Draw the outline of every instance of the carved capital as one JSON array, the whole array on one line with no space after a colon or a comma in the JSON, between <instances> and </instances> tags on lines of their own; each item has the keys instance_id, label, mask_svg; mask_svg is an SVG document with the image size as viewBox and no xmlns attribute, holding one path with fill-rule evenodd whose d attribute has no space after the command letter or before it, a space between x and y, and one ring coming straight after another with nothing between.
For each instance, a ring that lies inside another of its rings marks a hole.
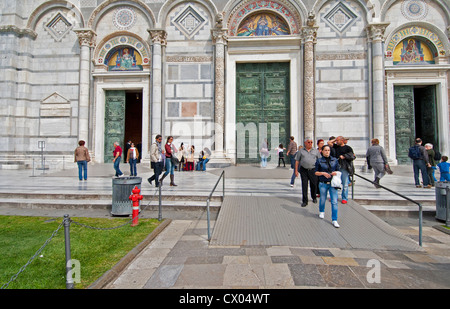
<instances>
[{"instance_id":1,"label":"carved capital","mask_svg":"<svg viewBox=\"0 0 450 309\"><path fill-rule=\"evenodd\" d=\"M85 28L83 29L77 29L73 30L77 35L79 42L80 46L87 46L91 47L95 46L96 42L96 37L97 37L96 33L93 30Z\"/></svg>"},{"instance_id":2,"label":"carved capital","mask_svg":"<svg viewBox=\"0 0 450 309\"><path fill-rule=\"evenodd\" d=\"M212 29L211 31L212 39L214 44L226 44L228 36L227 35L227 29Z\"/></svg>"},{"instance_id":3,"label":"carved capital","mask_svg":"<svg viewBox=\"0 0 450 309\"><path fill-rule=\"evenodd\" d=\"M318 26L313 26L311 27L306 27L302 28L302 34L303 42L307 43L308 42L316 43L317 33Z\"/></svg>"},{"instance_id":4,"label":"carved capital","mask_svg":"<svg viewBox=\"0 0 450 309\"><path fill-rule=\"evenodd\" d=\"M367 35L369 40L376 42L384 42L385 40L385 36L384 36L386 28L389 26L389 23L371 23L373 24L369 24L366 28Z\"/></svg>"},{"instance_id":5,"label":"carved capital","mask_svg":"<svg viewBox=\"0 0 450 309\"><path fill-rule=\"evenodd\" d=\"M165 46L166 44L167 46L167 33L165 30L159 29L152 29L154 30L149 29L148 32L150 33L151 39L154 44L157 43L158 45L158 43Z\"/></svg>"}]
</instances>

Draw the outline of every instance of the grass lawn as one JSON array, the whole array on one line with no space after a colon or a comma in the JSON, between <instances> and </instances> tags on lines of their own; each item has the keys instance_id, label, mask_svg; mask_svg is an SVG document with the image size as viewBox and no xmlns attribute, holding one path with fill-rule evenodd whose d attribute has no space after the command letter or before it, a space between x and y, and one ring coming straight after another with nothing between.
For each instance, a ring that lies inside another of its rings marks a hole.
<instances>
[{"instance_id":1,"label":"grass lawn","mask_svg":"<svg viewBox=\"0 0 450 309\"><path fill-rule=\"evenodd\" d=\"M86 288L110 269L133 248L147 237L160 223L157 219L139 219L139 225L134 227L129 224L116 229L106 230L89 229L72 223L70 227L71 257L80 263L81 283L75 283L75 289ZM8 216L0 216L0 250L1 254L0 263L0 287L7 283L28 261L44 244L63 221L63 218ZM41 252L11 284L6 289L66 289L64 229L63 225L53 238ZM116 227L130 220L130 218L70 218L74 221L91 226L102 228Z\"/></svg>"}]
</instances>

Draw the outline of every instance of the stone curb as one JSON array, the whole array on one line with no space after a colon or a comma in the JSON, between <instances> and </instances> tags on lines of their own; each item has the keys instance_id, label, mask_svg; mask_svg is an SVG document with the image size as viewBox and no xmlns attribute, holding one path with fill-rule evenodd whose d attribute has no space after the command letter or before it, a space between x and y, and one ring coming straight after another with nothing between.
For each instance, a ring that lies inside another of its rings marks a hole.
<instances>
[{"instance_id":1,"label":"stone curb","mask_svg":"<svg viewBox=\"0 0 450 309\"><path fill-rule=\"evenodd\" d=\"M164 219L159 226L154 229L145 239L134 248L116 264L109 270L105 273L98 279L87 288L89 289L101 289L103 288L112 281L117 278L120 274L137 255L153 240L173 221L170 219Z\"/></svg>"},{"instance_id":2,"label":"stone curb","mask_svg":"<svg viewBox=\"0 0 450 309\"><path fill-rule=\"evenodd\" d=\"M432 227L442 232L450 235L450 229L446 228L441 225L435 225Z\"/></svg>"}]
</instances>

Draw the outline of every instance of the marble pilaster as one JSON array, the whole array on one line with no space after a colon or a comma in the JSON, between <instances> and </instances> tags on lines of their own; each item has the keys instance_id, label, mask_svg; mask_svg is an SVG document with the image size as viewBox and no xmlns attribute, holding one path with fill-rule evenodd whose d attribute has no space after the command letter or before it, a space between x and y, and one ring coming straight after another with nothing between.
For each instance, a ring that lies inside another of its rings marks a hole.
<instances>
[{"instance_id":1,"label":"marble pilaster","mask_svg":"<svg viewBox=\"0 0 450 309\"><path fill-rule=\"evenodd\" d=\"M89 134L89 118L90 74L90 70L91 48L95 46L96 34L93 30L84 28L74 30L78 37L80 46L80 62L79 85L79 96L78 119L78 139L83 140L88 142Z\"/></svg>"},{"instance_id":2,"label":"marble pilaster","mask_svg":"<svg viewBox=\"0 0 450 309\"><path fill-rule=\"evenodd\" d=\"M159 29L147 30L150 34L153 45L152 66L152 91L151 114L151 142L157 134L163 134L162 129L163 131L163 111L162 107L163 101L163 82L162 69L163 63L162 61L163 47L167 45L167 32L163 30Z\"/></svg>"},{"instance_id":3,"label":"marble pilaster","mask_svg":"<svg viewBox=\"0 0 450 309\"><path fill-rule=\"evenodd\" d=\"M310 138L315 139L315 94L314 96L315 90L314 63L314 45L316 41L317 31L318 27L314 26L310 26L303 28L304 56L304 120L304 138Z\"/></svg>"},{"instance_id":4,"label":"marble pilaster","mask_svg":"<svg viewBox=\"0 0 450 309\"><path fill-rule=\"evenodd\" d=\"M372 76L373 90L372 97L373 107L372 111L373 127L373 138L378 138L380 141L380 145L384 147L386 143L385 138L385 117L384 107L385 103L384 88L384 78L385 74L384 69L384 57L383 52L384 32L389 23L373 23L368 25L367 30L369 40L372 42Z\"/></svg>"},{"instance_id":5,"label":"marble pilaster","mask_svg":"<svg viewBox=\"0 0 450 309\"><path fill-rule=\"evenodd\" d=\"M215 91L214 102L215 140L215 149L216 154L223 153L224 152L224 148L225 104L225 55L226 37L227 29L214 29L212 32L212 36L215 47L215 61L214 65L215 69Z\"/></svg>"}]
</instances>

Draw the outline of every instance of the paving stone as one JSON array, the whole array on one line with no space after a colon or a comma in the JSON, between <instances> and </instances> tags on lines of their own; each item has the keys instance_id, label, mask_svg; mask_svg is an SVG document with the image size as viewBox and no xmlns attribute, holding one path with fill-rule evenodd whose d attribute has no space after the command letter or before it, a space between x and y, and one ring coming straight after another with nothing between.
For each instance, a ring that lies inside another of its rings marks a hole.
<instances>
[{"instance_id":1,"label":"paving stone","mask_svg":"<svg viewBox=\"0 0 450 309\"><path fill-rule=\"evenodd\" d=\"M353 258L343 257L330 257L324 256L326 257L322 257L326 264L331 265L336 265L355 266L359 266L359 265Z\"/></svg>"},{"instance_id":2,"label":"paving stone","mask_svg":"<svg viewBox=\"0 0 450 309\"><path fill-rule=\"evenodd\" d=\"M224 273L227 265L221 264L185 264L177 279L175 284L175 281L173 287L195 287L222 286L224 283Z\"/></svg>"},{"instance_id":3,"label":"paving stone","mask_svg":"<svg viewBox=\"0 0 450 309\"><path fill-rule=\"evenodd\" d=\"M288 266L290 270L295 286L300 286L321 287L325 287L326 283L318 269L316 265L296 264L289 264Z\"/></svg>"},{"instance_id":4,"label":"paving stone","mask_svg":"<svg viewBox=\"0 0 450 309\"><path fill-rule=\"evenodd\" d=\"M364 287L363 283L359 280L349 267L345 266L327 265L317 265L317 268L325 282L328 287L334 287L357 288L362 288Z\"/></svg>"}]
</instances>

